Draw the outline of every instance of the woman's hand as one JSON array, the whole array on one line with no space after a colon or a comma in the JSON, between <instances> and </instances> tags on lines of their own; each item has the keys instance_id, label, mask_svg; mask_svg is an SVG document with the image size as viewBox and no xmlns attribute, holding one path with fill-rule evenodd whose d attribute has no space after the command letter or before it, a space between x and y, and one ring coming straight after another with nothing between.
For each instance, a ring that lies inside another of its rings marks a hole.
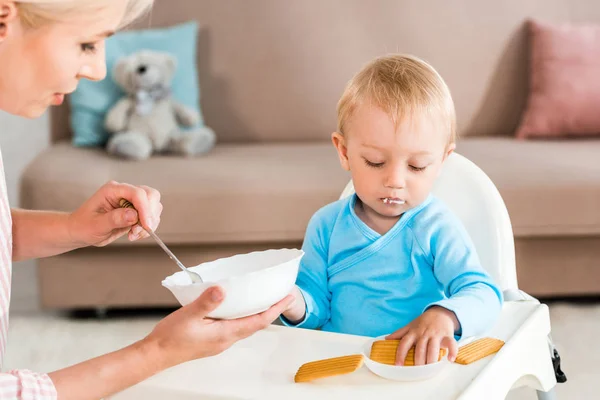
<instances>
[{"instance_id":1,"label":"woman's hand","mask_svg":"<svg viewBox=\"0 0 600 400\"><path fill-rule=\"evenodd\" d=\"M103 186L77 210L68 216L68 229L72 240L81 247L88 246L105 246L128 232L130 241L134 241L150 236L137 224L138 220L144 228L154 231L158 227L163 207L160 201L160 193L156 190L147 186L135 186L111 181ZM134 204L135 210L128 208L120 208L119 201L123 198Z\"/></svg>"},{"instance_id":2,"label":"woman's hand","mask_svg":"<svg viewBox=\"0 0 600 400\"><path fill-rule=\"evenodd\" d=\"M208 289L195 301L174 312L159 322L151 333L143 341L145 346L150 346L151 351L157 351L161 360L164 369L185 362L199 358L211 356L221 353L239 340L243 339L268 326L293 302L293 296L288 296L265 312L244 318L232 320L215 320L207 318L208 314L215 309L224 299L223 290L219 287L213 287Z\"/></svg>"}]
</instances>

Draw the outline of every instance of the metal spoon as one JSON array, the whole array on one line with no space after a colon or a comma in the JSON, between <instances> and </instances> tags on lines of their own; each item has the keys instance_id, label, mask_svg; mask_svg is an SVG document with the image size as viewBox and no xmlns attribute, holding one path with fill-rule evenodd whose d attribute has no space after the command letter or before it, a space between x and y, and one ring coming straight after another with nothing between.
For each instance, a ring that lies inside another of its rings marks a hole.
<instances>
[{"instance_id":1,"label":"metal spoon","mask_svg":"<svg viewBox=\"0 0 600 400\"><path fill-rule=\"evenodd\" d=\"M152 230L143 228L143 226L138 221L138 223L158 244L167 254L182 270L186 272L192 281L192 283L202 283L203 281L199 274L186 268L178 259L168 248L164 243ZM121 199L119 202L120 208L130 208L135 209L132 203L125 199Z\"/></svg>"}]
</instances>

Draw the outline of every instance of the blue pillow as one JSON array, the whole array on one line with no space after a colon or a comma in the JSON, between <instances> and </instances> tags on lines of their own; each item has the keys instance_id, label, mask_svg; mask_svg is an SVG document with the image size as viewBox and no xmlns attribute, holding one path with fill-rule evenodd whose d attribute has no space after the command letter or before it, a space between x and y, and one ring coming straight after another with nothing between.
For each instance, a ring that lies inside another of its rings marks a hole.
<instances>
[{"instance_id":1,"label":"blue pillow","mask_svg":"<svg viewBox=\"0 0 600 400\"><path fill-rule=\"evenodd\" d=\"M200 107L200 99L196 61L197 36L199 27L196 22L190 22L167 28L120 32L106 40L106 50L107 76L103 81L95 82L83 79L79 84L77 90L70 96L71 112L71 125L73 133L73 145L81 147L96 146L104 146L108 140L109 135L103 127L105 114L125 94L114 81L112 74L113 67L120 58L144 49L170 53L177 59L177 68L172 83L172 95L179 102L198 112L200 116L200 125L204 124Z\"/></svg>"}]
</instances>

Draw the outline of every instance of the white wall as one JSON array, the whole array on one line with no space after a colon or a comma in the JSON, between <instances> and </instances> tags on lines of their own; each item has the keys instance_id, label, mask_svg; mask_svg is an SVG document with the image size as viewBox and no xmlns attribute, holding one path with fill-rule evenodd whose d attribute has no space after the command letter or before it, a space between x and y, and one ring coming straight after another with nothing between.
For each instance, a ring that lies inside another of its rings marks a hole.
<instances>
[{"instance_id":1,"label":"white wall","mask_svg":"<svg viewBox=\"0 0 600 400\"><path fill-rule=\"evenodd\" d=\"M35 120L29 120L13 116L0 111L0 148L2 152L10 204L14 207L19 205L19 179L26 166L42 151L49 145L48 115ZM38 311L38 295L36 271L36 263L31 261L17 263L13 264L13 275L11 313L26 313Z\"/></svg>"}]
</instances>

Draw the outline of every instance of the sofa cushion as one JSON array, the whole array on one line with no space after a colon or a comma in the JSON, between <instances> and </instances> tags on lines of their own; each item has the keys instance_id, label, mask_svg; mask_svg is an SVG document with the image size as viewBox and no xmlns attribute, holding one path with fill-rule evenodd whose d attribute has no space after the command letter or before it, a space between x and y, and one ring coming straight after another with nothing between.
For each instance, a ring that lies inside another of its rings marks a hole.
<instances>
[{"instance_id":1,"label":"sofa cushion","mask_svg":"<svg viewBox=\"0 0 600 400\"><path fill-rule=\"evenodd\" d=\"M60 143L51 147L37 157L25 171L22 182L21 202L24 208L71 211L78 207L102 185L110 180L152 186L161 191L164 208L161 224L157 232L166 243L202 243L287 241L302 240L307 223L314 212L327 203L337 200L349 179L348 173L341 168L334 148L329 142L306 144L302 143L241 145L221 144L206 156L190 159L173 156L157 156L142 162L129 162L109 157L103 150L91 148L76 148L67 143ZM122 239L117 243L128 243Z\"/></svg>"},{"instance_id":2,"label":"sofa cushion","mask_svg":"<svg viewBox=\"0 0 600 400\"><path fill-rule=\"evenodd\" d=\"M26 170L23 178L21 199L24 207L38 209L73 210L109 180L154 186L162 192L164 208L162 221L158 233L168 243L204 243L284 241L302 240L307 222L313 213L327 203L337 199L348 180L348 175L340 167L333 147L328 143L306 144L266 144L244 145L221 144L205 157L186 159L169 156L154 157L144 162L126 162L108 157L102 150L75 148L62 142L46 150ZM473 161L487 173L497 186L507 205L516 237L583 235L600 233L600 163L596 161L600 150L600 140L546 141L523 142L513 138L467 138L458 143L457 151Z\"/></svg>"},{"instance_id":3,"label":"sofa cushion","mask_svg":"<svg viewBox=\"0 0 600 400\"><path fill-rule=\"evenodd\" d=\"M534 21L529 21L529 27L531 42L529 97L516 136L521 139L551 137L600 135L600 113L598 113L598 104L600 100L600 82L597 77L600 66L600 24L586 24L574 25L565 23L556 25Z\"/></svg>"},{"instance_id":4,"label":"sofa cushion","mask_svg":"<svg viewBox=\"0 0 600 400\"><path fill-rule=\"evenodd\" d=\"M507 206L515 235L519 237L544 236L590 235L600 233L600 163L597 158L600 153L600 140L596 139L532 141L522 141L510 138L482 138L462 139L457 145L457 152L469 158L486 172L498 188Z\"/></svg>"}]
</instances>

